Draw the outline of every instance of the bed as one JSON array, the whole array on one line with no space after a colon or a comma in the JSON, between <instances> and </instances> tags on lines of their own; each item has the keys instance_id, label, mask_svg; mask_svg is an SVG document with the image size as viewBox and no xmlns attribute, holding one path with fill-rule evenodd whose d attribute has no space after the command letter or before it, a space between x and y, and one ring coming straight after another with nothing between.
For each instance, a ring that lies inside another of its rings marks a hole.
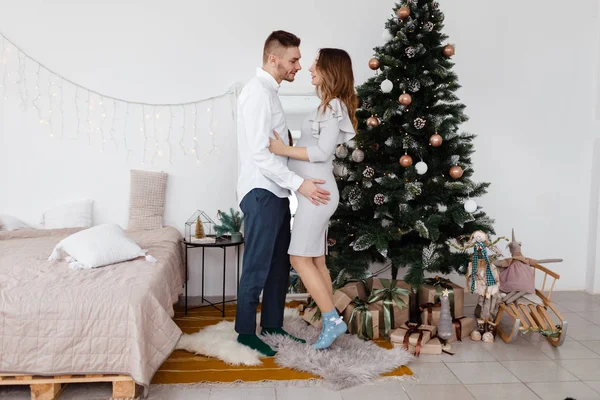
<instances>
[{"instance_id":1,"label":"bed","mask_svg":"<svg viewBox=\"0 0 600 400\"><path fill-rule=\"evenodd\" d=\"M182 333L172 319L174 312L173 305L183 291L184 271L180 234L175 228L165 227L161 229L142 231L127 231L128 235L159 261L153 264L142 258L105 267L85 270L69 269L66 262L46 261L55 245L62 239L81 229L22 230L0 233L0 376L23 374L41 376L70 377L74 375L101 376L105 374L128 375L148 393L149 384L155 372L173 350Z\"/></svg>"}]
</instances>

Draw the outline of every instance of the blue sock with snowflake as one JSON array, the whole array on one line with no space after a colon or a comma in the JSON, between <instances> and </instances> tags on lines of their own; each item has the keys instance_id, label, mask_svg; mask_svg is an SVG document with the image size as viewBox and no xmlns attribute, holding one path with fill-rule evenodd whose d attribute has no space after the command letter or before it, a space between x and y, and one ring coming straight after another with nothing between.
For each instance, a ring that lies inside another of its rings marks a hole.
<instances>
[{"instance_id":1,"label":"blue sock with snowflake","mask_svg":"<svg viewBox=\"0 0 600 400\"><path fill-rule=\"evenodd\" d=\"M322 314L323 328L320 336L317 342L312 345L316 349L324 349L330 347L336 339L347 331L347 325L339 315L334 307L332 311Z\"/></svg>"}]
</instances>

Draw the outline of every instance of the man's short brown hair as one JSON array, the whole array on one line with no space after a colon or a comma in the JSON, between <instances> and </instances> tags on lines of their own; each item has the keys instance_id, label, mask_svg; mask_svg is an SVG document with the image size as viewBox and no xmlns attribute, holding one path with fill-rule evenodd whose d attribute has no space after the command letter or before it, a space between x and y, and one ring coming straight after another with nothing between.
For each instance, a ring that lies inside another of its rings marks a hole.
<instances>
[{"instance_id":1,"label":"man's short brown hair","mask_svg":"<svg viewBox=\"0 0 600 400\"><path fill-rule=\"evenodd\" d=\"M301 43L301 39L295 35L291 33L282 30L278 30L271 33L268 37L265 42L263 53L263 63L265 64L267 61L269 56L275 52L279 49L285 49L293 47L299 47Z\"/></svg>"}]
</instances>

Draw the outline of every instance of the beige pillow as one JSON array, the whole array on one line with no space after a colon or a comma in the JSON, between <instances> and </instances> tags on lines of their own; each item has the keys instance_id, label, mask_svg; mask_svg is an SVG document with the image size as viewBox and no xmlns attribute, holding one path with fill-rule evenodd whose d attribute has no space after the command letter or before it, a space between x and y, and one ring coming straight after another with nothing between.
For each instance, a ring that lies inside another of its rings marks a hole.
<instances>
[{"instance_id":1,"label":"beige pillow","mask_svg":"<svg viewBox=\"0 0 600 400\"><path fill-rule=\"evenodd\" d=\"M155 229L162 228L167 180L169 174L162 172L155 172L136 170L131 170L131 177L130 200L128 229Z\"/></svg>"}]
</instances>

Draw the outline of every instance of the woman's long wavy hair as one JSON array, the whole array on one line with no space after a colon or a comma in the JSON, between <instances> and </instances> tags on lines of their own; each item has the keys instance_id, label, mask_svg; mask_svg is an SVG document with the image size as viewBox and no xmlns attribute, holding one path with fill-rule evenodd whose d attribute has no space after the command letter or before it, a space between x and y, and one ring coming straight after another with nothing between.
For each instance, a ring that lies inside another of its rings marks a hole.
<instances>
[{"instance_id":1,"label":"woman's long wavy hair","mask_svg":"<svg viewBox=\"0 0 600 400\"><path fill-rule=\"evenodd\" d=\"M332 99L338 98L346 107L355 130L356 132L358 123L356 116L356 111L358 107L358 98L355 92L354 83L354 78L351 59L347 52L343 50L334 48L324 48L319 51L319 56L317 60L316 67L322 77L322 82L317 88L317 93L321 99L321 103L319 109L324 113L327 106Z\"/></svg>"}]
</instances>

